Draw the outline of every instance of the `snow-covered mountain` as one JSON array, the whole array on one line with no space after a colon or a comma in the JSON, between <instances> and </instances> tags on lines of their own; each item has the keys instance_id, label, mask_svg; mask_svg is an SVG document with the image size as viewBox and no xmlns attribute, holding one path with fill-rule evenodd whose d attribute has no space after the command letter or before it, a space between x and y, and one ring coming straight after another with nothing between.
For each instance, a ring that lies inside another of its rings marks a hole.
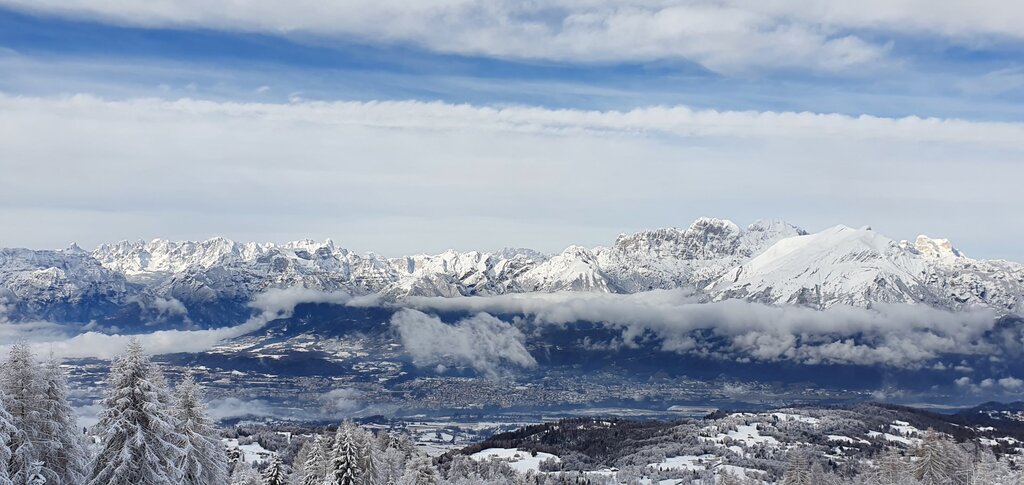
<instances>
[{"instance_id":1,"label":"snow-covered mountain","mask_svg":"<svg viewBox=\"0 0 1024 485\"><path fill-rule=\"evenodd\" d=\"M771 304L803 305L821 309L840 304L863 306L889 302L918 303L954 310L983 305L1004 314L1021 311L1024 294L1024 266L1012 262L969 259L948 241L921 236L912 242L894 240L870 230L838 226L813 234L780 220L759 221L743 229L727 219L700 218L685 229L666 228L619 236L611 246L591 248L573 246L557 255L546 255L526 249L507 249L492 253L447 251L440 254L387 258L372 254L355 254L328 241L301 240L285 244L238 243L221 237L200 242L144 241L104 244L90 253L75 246L59 251L0 249L0 318L83 318L71 309L79 305L92 305L91 318L112 306L136 305L160 314L176 309L226 302L243 304L265 289L296 286L329 291L346 291L357 295L378 294L389 300L421 295L451 297L529 292L582 291L632 293L655 289L690 288L708 300L739 298Z\"/></svg>"}]
</instances>

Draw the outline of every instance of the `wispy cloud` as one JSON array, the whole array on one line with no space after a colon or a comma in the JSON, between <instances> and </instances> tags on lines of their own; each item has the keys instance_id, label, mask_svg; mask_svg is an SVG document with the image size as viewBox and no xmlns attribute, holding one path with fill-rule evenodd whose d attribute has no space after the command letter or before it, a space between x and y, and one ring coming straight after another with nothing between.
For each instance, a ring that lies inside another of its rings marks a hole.
<instances>
[{"instance_id":1,"label":"wispy cloud","mask_svg":"<svg viewBox=\"0 0 1024 485\"><path fill-rule=\"evenodd\" d=\"M353 37L367 42L412 44L439 52L511 58L582 62L631 62L682 58L725 73L793 67L825 71L846 70L876 63L886 57L889 43L876 37L887 31L911 32L953 38L999 37L1020 38L1024 11L1013 2L985 1L981 5L951 2L939 6L920 0L901 1L829 2L790 0L765 2L690 0L612 2L607 0L579 2L565 0L543 3L475 0L403 2L395 1L315 2L306 0L284 4L272 2L212 3L195 0L183 1L4 0L0 4L17 9L147 27L194 27L269 33L317 35L328 38Z\"/></svg>"},{"instance_id":2,"label":"wispy cloud","mask_svg":"<svg viewBox=\"0 0 1024 485\"><path fill-rule=\"evenodd\" d=\"M972 255L1015 257L1020 248L1007 243L1024 235L1022 215L989 210L1003 202L1022 170L1024 124L913 117L894 118L796 112L699 110L684 106L655 106L623 111L605 111L407 101L258 103L149 99L111 100L88 96L42 98L0 95L0 170L20 176L0 178L0 215L8 225L4 245L65 246L71 239L87 245L118 239L152 238L203 239L220 234L245 241L335 237L351 248L393 254L440 251L456 245L468 249L496 249L509 244L556 252L570 244L594 245L609 242L617 232L684 223L700 215L724 215L742 221L779 215L813 229L842 222L855 226L869 224L900 239L923 232L952 238Z\"/></svg>"}]
</instances>

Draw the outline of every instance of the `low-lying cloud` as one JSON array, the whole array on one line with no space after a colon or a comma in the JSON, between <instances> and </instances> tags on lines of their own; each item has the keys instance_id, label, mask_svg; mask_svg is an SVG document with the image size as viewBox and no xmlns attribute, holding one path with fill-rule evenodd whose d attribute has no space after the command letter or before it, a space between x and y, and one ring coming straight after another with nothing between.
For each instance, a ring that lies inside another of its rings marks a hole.
<instances>
[{"instance_id":1,"label":"low-lying cloud","mask_svg":"<svg viewBox=\"0 0 1024 485\"><path fill-rule=\"evenodd\" d=\"M297 287L284 289L271 289L256 296L249 305L260 312L240 325L213 329L188 331L176 330L163 330L139 335L125 334L109 334L91 331L69 337L59 325L47 323L21 324L0 326L0 338L7 343L26 341L30 343L36 352L41 354L52 353L56 356L66 358L96 358L109 359L121 354L132 339L138 339L149 353L154 354L202 352L209 349L226 340L259 330L273 320L290 317L296 305L304 303L326 303L345 304L351 296L343 292L325 292ZM5 347L0 347L0 352L6 351Z\"/></svg>"},{"instance_id":2,"label":"low-lying cloud","mask_svg":"<svg viewBox=\"0 0 1024 485\"><path fill-rule=\"evenodd\" d=\"M525 335L514 326L483 312L461 320L454 324L445 324L440 318L412 309L401 309L391 317L391 325L397 331L403 345L418 366L465 366L483 374L493 376L498 374L509 365L527 368L536 366L536 362L525 347Z\"/></svg>"},{"instance_id":3,"label":"low-lying cloud","mask_svg":"<svg viewBox=\"0 0 1024 485\"><path fill-rule=\"evenodd\" d=\"M580 321L604 323L621 331L621 345L635 346L652 337L660 341L661 350L745 361L791 361L813 364L821 363L918 367L945 354L979 355L1000 352L999 344L982 338L995 326L996 316L991 310L975 310L953 313L921 305L880 304L870 309L844 306L820 310L802 307L772 306L736 300L701 304L682 291L653 291L628 295L581 293L525 294L447 299L441 298L410 298L403 304L422 310L482 312L531 316L538 324L563 325Z\"/></svg>"}]
</instances>

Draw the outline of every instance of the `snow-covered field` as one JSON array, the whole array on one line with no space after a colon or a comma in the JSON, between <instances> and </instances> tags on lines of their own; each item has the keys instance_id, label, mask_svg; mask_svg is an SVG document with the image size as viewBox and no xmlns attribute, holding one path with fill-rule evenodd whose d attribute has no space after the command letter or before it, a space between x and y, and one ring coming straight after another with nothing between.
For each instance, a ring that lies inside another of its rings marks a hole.
<instances>
[{"instance_id":1,"label":"snow-covered field","mask_svg":"<svg viewBox=\"0 0 1024 485\"><path fill-rule=\"evenodd\" d=\"M478 461L497 460L507 462L512 468L521 473L532 471L536 472L540 471L540 464L546 461L551 460L557 463L561 461L559 457L551 454L540 452L533 454L530 452L517 449L499 448L489 448L471 455L471 458Z\"/></svg>"}]
</instances>

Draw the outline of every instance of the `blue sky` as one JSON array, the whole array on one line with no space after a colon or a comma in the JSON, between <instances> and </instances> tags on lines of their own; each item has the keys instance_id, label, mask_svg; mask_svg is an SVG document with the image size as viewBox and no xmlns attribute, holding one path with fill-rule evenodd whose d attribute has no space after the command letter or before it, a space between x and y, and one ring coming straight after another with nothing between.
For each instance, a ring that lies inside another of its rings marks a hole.
<instances>
[{"instance_id":1,"label":"blue sky","mask_svg":"<svg viewBox=\"0 0 1024 485\"><path fill-rule=\"evenodd\" d=\"M737 110L812 111L901 117L909 115L1019 121L1024 114L1024 41L1016 39L991 43L955 43L936 35L910 36L895 32L866 32L861 34L889 47L893 64L863 75L856 72L824 73L788 68L729 75L717 73L684 58L610 62L575 62L460 55L433 51L407 42L374 43L371 39L229 31L183 26L150 28L103 23L93 19L48 15L0 7L0 46L29 65L0 79L0 86L8 93L59 94L84 89L113 96L138 95L164 96L201 95L219 99L282 101L297 93L308 99L400 99L443 100L458 103L504 104L508 103L605 110L662 104Z\"/></svg>"},{"instance_id":2,"label":"blue sky","mask_svg":"<svg viewBox=\"0 0 1024 485\"><path fill-rule=\"evenodd\" d=\"M73 240L85 245L123 238L203 238L217 235L265 241L327 236L356 249L396 253L524 245L553 252L569 244L608 244L618 232L686 224L700 215L727 217L743 224L760 217L780 217L813 230L839 223L873 226L896 239L923 233L951 237L970 255L1023 259L1024 215L998 208L1020 205L1013 185L1024 177L1024 143L1016 137L1024 123L1024 33L1015 28L1024 10L1010 2L922 4L916 0L825 7L800 0L755 3L739 1L551 2L548 6L502 1L348 2L141 2L0 0L0 127L8 127L0 164L7 174L0 214L10 227L0 244L57 247ZM952 135L940 138L918 118L932 118ZM340 187L334 198L309 195L310 188ZM650 107L681 108L697 113L659 112Z\"/></svg>"}]
</instances>

